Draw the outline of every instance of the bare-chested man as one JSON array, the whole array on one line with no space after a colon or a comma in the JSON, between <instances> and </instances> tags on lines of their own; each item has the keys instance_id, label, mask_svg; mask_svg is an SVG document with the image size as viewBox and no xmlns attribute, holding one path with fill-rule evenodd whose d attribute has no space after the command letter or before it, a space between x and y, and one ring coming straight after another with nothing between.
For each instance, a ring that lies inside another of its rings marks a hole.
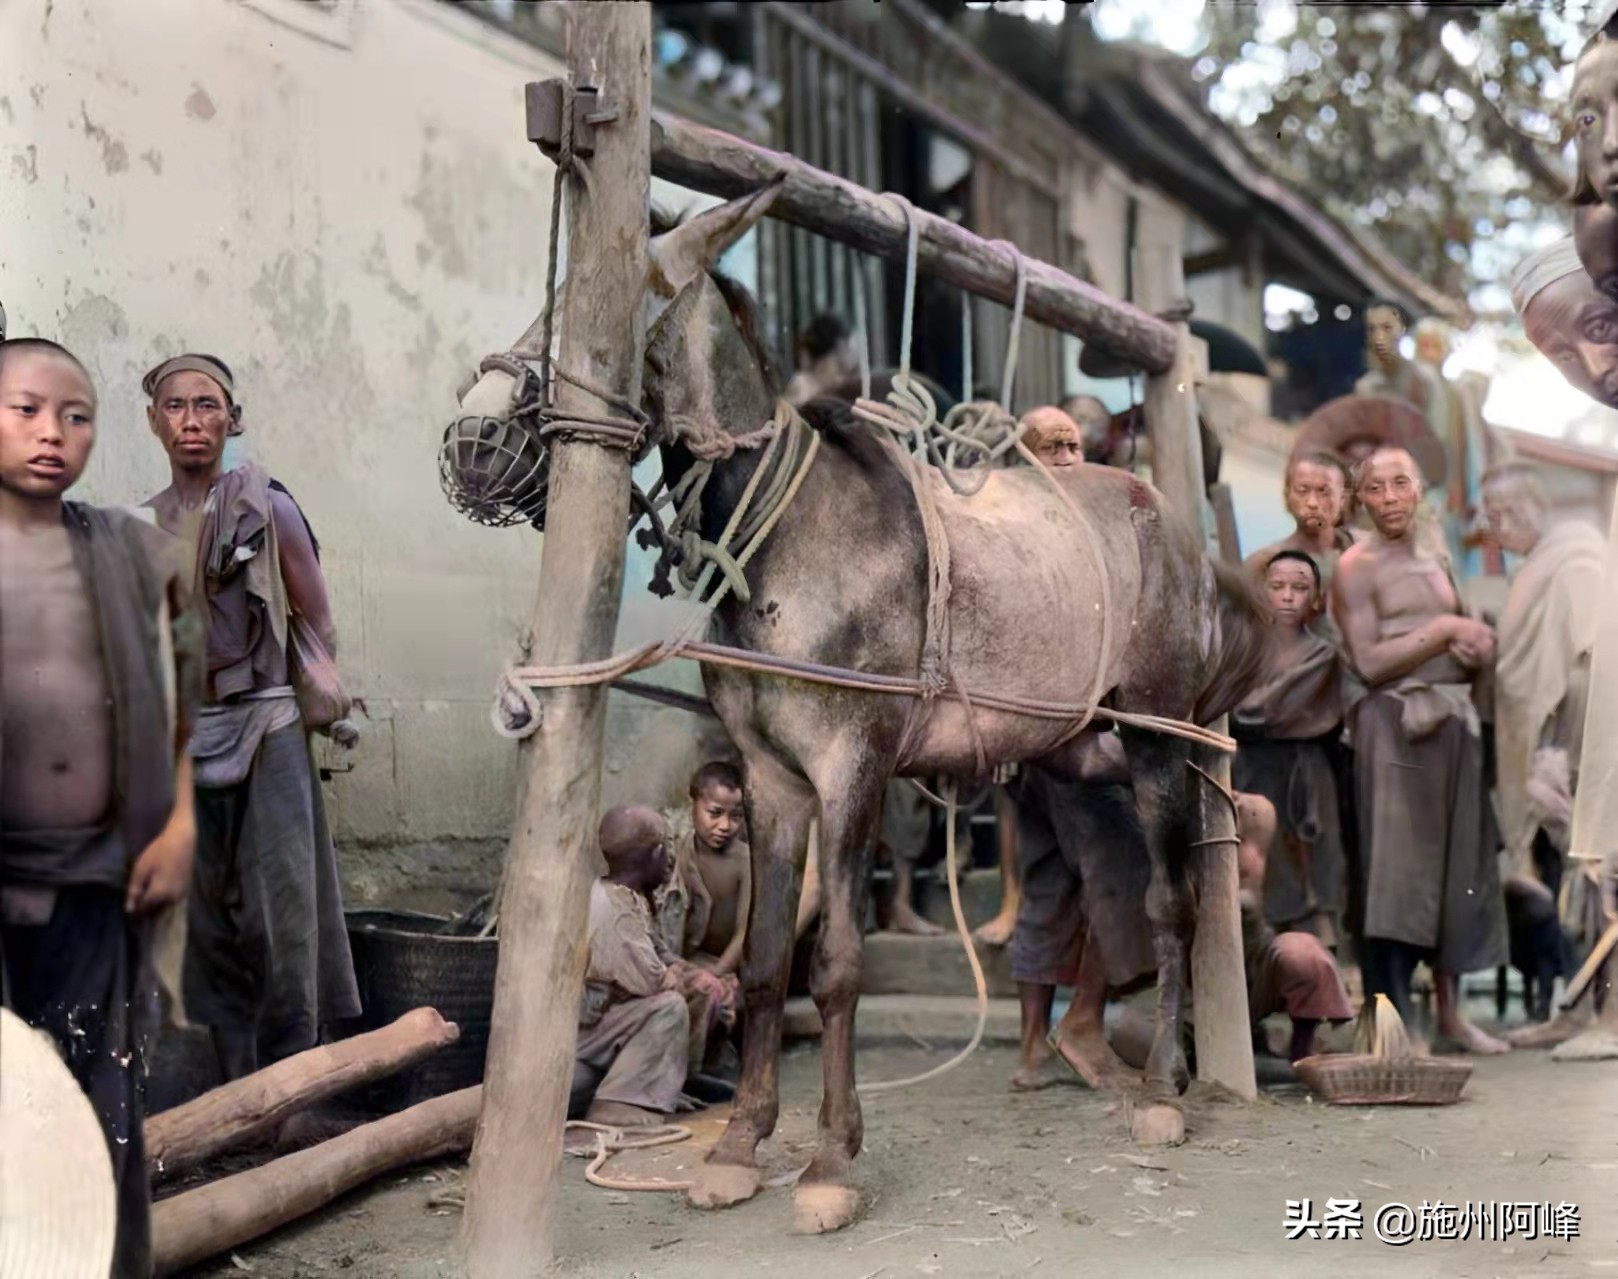
<instances>
[{"instance_id":1,"label":"bare-chested man","mask_svg":"<svg viewBox=\"0 0 1618 1279\"><path fill-rule=\"evenodd\" d=\"M336 639L314 537L292 497L255 464L223 471L224 442L242 429L232 373L217 357L190 353L165 361L146 376L149 425L170 460L173 484L150 500L160 524L195 549L198 593L205 603L207 642L205 701L191 750L195 774L198 846L188 918L184 997L191 1019L210 1028L225 1077L233 1079L316 1045L323 1025L357 1015L360 1010L334 856L307 736L293 688L289 629L296 614L332 655Z\"/></svg>"},{"instance_id":2,"label":"bare-chested man","mask_svg":"<svg viewBox=\"0 0 1618 1279\"><path fill-rule=\"evenodd\" d=\"M189 763L184 752L196 703L202 641L180 547L164 533L127 513L63 500L88 460L94 439L96 396L81 362L54 343L24 338L0 344L0 837L0 991L19 1017L51 1033L102 1122L119 1191L113 1279L137 1279L151 1273L148 1189L142 1136L145 1011L152 1005L149 940L154 913L183 899L189 882L194 838Z\"/></svg>"},{"instance_id":3,"label":"bare-chested man","mask_svg":"<svg viewBox=\"0 0 1618 1279\"><path fill-rule=\"evenodd\" d=\"M1416 463L1405 449L1382 448L1368 456L1357 475L1357 496L1370 515L1375 533L1343 554L1334 583L1333 609L1351 660L1369 691L1355 710L1356 786L1365 891L1365 954L1362 961L1367 995L1385 993L1408 1023L1411 1019L1410 982L1416 963L1428 958L1437 977L1440 1038L1464 1050L1494 1054L1508 1047L1465 1021L1457 995L1461 974L1504 964L1507 955L1504 907L1485 789L1480 728L1472 700L1472 683L1495 658L1491 628L1464 614L1448 565L1421 552L1416 532L1423 485Z\"/></svg>"}]
</instances>

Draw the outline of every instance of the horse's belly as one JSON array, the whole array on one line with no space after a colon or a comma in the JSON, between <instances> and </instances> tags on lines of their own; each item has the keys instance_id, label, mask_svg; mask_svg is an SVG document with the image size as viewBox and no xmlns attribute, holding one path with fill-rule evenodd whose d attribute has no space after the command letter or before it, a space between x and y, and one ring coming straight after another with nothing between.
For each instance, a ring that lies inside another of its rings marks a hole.
<instances>
[{"instance_id":1,"label":"horse's belly","mask_svg":"<svg viewBox=\"0 0 1618 1279\"><path fill-rule=\"evenodd\" d=\"M951 570L949 674L969 699L987 694L1065 705L1090 705L1121 680L1141 589L1140 549L1127 511L1088 511L1090 528L1086 529L1042 478L1036 485L990 485L974 498L939 504L949 539ZM1067 722L1043 721L975 705L970 715L959 702L941 700L935 705L915 755L956 757L963 745L975 754L974 737L993 758L1027 758L1042 753L1071 726Z\"/></svg>"}]
</instances>

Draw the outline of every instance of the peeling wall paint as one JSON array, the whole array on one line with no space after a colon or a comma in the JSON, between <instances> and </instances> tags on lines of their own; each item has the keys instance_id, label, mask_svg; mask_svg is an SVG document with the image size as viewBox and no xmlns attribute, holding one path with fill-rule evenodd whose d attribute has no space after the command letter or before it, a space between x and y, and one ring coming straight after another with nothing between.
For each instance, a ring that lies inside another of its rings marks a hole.
<instances>
[{"instance_id":1,"label":"peeling wall paint","mask_svg":"<svg viewBox=\"0 0 1618 1279\"><path fill-rule=\"evenodd\" d=\"M211 0L144 0L140 5L50 5L44 0L9 0L0 10L0 175L0 266L0 293L14 332L60 339L86 361L101 395L100 439L80 495L101 503L140 502L167 482L166 465L147 429L139 379L159 359L187 348L216 352L235 369L247 431L235 453L263 462L299 498L321 539L347 679L374 716L363 743L328 788L339 841L374 844L502 838L510 831L516 753L487 723L494 676L515 654L532 615L540 542L531 530L487 531L451 511L437 485L436 452L459 382L485 353L506 349L542 302L552 169L524 138L523 82L561 73L555 61L431 0L359 5L344 14L346 46L274 20L275 0L250 7ZM694 765L695 720L614 696L606 800L663 800ZM668 630L670 609L644 594L646 555L631 548L623 641ZM704 202L660 185L658 196L677 208ZM697 687L689 669L670 682Z\"/></svg>"}]
</instances>

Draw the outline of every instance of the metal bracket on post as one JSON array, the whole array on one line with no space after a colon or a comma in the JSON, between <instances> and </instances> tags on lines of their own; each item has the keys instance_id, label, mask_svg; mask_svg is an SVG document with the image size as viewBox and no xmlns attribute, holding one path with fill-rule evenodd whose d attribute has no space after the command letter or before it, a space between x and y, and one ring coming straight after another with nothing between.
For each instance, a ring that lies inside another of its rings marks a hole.
<instances>
[{"instance_id":1,"label":"metal bracket on post","mask_svg":"<svg viewBox=\"0 0 1618 1279\"><path fill-rule=\"evenodd\" d=\"M562 146L564 105L567 85L562 79L545 80L525 85L527 136L548 158L555 159ZM594 154L594 130L597 125L608 123L617 118L617 109L600 105L598 89L592 87L577 87L573 92L573 154L586 159Z\"/></svg>"}]
</instances>

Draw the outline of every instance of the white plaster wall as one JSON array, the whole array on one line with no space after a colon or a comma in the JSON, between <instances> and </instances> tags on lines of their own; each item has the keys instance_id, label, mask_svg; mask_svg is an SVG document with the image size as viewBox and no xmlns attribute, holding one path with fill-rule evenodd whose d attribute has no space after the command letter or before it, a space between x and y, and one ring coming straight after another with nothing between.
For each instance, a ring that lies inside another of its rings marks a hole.
<instances>
[{"instance_id":1,"label":"white plaster wall","mask_svg":"<svg viewBox=\"0 0 1618 1279\"><path fill-rule=\"evenodd\" d=\"M80 495L105 503L141 501L166 482L166 464L145 429L139 378L157 359L191 347L216 352L234 367L248 427L244 448L293 490L319 533L342 643L340 665L373 716L367 739L329 789L339 839L382 843L505 837L510 824L515 750L488 728L494 673L512 657L532 612L540 543L531 530L486 531L453 512L438 490L435 455L460 380L485 353L504 349L530 322L542 298L552 169L524 138L523 83L560 72L556 62L433 0L341 0L329 13L302 0L0 0L0 292L13 332L58 338L87 361L101 393L100 441ZM695 726L682 712L629 709L613 698L614 761L633 777L636 736L677 742ZM644 604L645 556L633 551L625 628L637 636L667 621Z\"/></svg>"}]
</instances>

